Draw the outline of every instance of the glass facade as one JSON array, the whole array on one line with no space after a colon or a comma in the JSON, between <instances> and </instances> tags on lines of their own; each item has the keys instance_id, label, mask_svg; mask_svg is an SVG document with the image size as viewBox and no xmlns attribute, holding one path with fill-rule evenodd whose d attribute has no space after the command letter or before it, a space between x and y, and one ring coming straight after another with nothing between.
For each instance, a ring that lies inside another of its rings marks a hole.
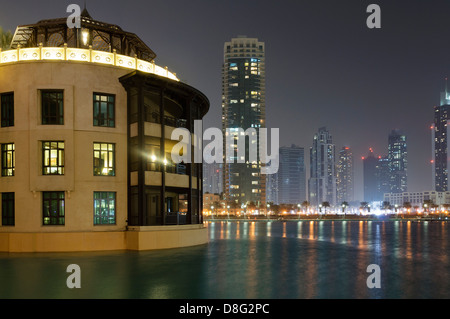
<instances>
[{"instance_id":1,"label":"glass facade","mask_svg":"<svg viewBox=\"0 0 450 319\"><path fill-rule=\"evenodd\" d=\"M393 130L389 136L388 143L388 157L389 161L390 183L390 193L398 193L407 192L407 149L406 136L397 130Z\"/></svg>"},{"instance_id":2,"label":"glass facade","mask_svg":"<svg viewBox=\"0 0 450 319\"><path fill-rule=\"evenodd\" d=\"M315 135L313 141L313 145L310 149L310 165L309 194L309 200L310 204L317 207L324 202L328 202L333 207L336 203L336 188L335 165L335 146L332 141L332 137L329 131L323 126Z\"/></svg>"},{"instance_id":3,"label":"glass facade","mask_svg":"<svg viewBox=\"0 0 450 319\"><path fill-rule=\"evenodd\" d=\"M178 82L165 83L165 90L161 89L161 79L150 75L128 75L120 79L128 94L128 125L137 125L137 134L129 137L129 178L128 201L128 224L134 226L165 225L194 224L202 223L201 213L202 199L202 163L197 163L193 161L194 147L190 145L192 157L190 161L177 163L172 160L172 149L176 143L167 136L167 128L180 127L186 127L190 132L194 132L194 120L200 120L209 108L209 102L203 94L188 85ZM151 134L147 128L152 128Z\"/></svg>"},{"instance_id":4,"label":"glass facade","mask_svg":"<svg viewBox=\"0 0 450 319\"><path fill-rule=\"evenodd\" d=\"M278 186L278 202L281 204L300 204L306 200L306 185L305 176L304 153L304 148L293 145L290 147L280 147L279 154Z\"/></svg>"}]
</instances>

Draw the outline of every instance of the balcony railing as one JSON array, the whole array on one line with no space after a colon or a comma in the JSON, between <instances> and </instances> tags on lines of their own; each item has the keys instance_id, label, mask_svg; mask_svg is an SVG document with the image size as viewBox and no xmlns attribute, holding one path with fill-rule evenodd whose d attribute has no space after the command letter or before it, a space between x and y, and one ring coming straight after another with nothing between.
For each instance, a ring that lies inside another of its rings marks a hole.
<instances>
[{"instance_id":1,"label":"balcony railing","mask_svg":"<svg viewBox=\"0 0 450 319\"><path fill-rule=\"evenodd\" d=\"M174 127L179 128L186 128L187 126L187 120L185 119L179 119L171 116L165 115L164 118L165 125ZM156 123L160 125L161 121L160 113L156 112L151 112L153 113L146 113L145 116L145 121L152 123ZM132 118L137 120L138 116L137 113L134 117L132 114Z\"/></svg>"},{"instance_id":2,"label":"balcony railing","mask_svg":"<svg viewBox=\"0 0 450 319\"><path fill-rule=\"evenodd\" d=\"M179 81L175 73L170 72L167 67L164 68L156 65L154 62L149 62L133 57L117 54L115 50L112 52L98 51L91 48L87 49L74 48L68 47L65 43L64 47L45 47L41 45L34 48L20 48L4 51L0 51L0 65L9 63L26 61L30 62L35 61L49 60L58 61L73 61L95 63L120 67L131 69L154 74L174 80Z\"/></svg>"}]
</instances>

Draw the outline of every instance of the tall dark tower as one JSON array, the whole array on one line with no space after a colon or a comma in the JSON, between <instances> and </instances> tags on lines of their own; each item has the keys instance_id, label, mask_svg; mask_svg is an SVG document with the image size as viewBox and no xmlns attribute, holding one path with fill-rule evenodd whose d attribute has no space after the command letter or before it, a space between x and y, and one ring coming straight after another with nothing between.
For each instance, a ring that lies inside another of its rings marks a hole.
<instances>
[{"instance_id":1,"label":"tall dark tower","mask_svg":"<svg viewBox=\"0 0 450 319\"><path fill-rule=\"evenodd\" d=\"M447 89L447 79L446 77L445 87L445 91L441 93L440 105L434 107L434 122L431 126L432 134L432 186L435 191L448 191L448 170L449 166L448 151L448 141L447 137L449 132L448 130L449 126L448 125L450 106L450 96Z\"/></svg>"},{"instance_id":2,"label":"tall dark tower","mask_svg":"<svg viewBox=\"0 0 450 319\"><path fill-rule=\"evenodd\" d=\"M372 148L370 148L369 151L368 156L362 158L363 162L363 166L364 194L364 201L370 203L374 201L378 201L380 200L377 187L378 183L377 176L377 169L378 159L374 155Z\"/></svg>"},{"instance_id":3,"label":"tall dark tower","mask_svg":"<svg viewBox=\"0 0 450 319\"><path fill-rule=\"evenodd\" d=\"M390 182L390 193L398 193L407 192L407 149L406 136L398 130L394 130L389 134L388 143L388 158L389 162Z\"/></svg>"},{"instance_id":4,"label":"tall dark tower","mask_svg":"<svg viewBox=\"0 0 450 319\"><path fill-rule=\"evenodd\" d=\"M350 202L354 201L354 193L353 170L353 157L352 150L348 147L342 147L338 155L338 159L336 167L336 171L337 180L336 184L337 190L337 204L340 204L345 201Z\"/></svg>"},{"instance_id":5,"label":"tall dark tower","mask_svg":"<svg viewBox=\"0 0 450 319\"><path fill-rule=\"evenodd\" d=\"M326 127L322 127L315 135L313 141L313 145L310 149L310 178L308 183L309 195L309 201L312 206L318 206L324 202L328 202L332 206L336 205L336 184L335 161L335 146L332 141L332 136Z\"/></svg>"}]
</instances>

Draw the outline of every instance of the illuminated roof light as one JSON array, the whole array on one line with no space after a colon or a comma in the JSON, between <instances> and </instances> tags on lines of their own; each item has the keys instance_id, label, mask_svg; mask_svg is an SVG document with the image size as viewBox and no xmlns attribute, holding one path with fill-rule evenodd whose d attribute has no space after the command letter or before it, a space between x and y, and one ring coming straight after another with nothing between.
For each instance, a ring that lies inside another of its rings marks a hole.
<instances>
[{"instance_id":1,"label":"illuminated roof light","mask_svg":"<svg viewBox=\"0 0 450 319\"><path fill-rule=\"evenodd\" d=\"M89 30L85 29L82 32L82 40L84 45L87 45L88 44L89 34Z\"/></svg>"}]
</instances>

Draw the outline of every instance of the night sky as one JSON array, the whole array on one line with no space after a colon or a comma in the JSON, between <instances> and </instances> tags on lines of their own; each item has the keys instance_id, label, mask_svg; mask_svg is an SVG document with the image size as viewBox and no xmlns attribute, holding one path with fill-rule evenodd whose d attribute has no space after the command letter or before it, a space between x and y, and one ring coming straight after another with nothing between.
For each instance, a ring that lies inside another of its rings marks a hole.
<instances>
[{"instance_id":1,"label":"night sky","mask_svg":"<svg viewBox=\"0 0 450 319\"><path fill-rule=\"evenodd\" d=\"M280 146L295 144L304 147L307 163L314 133L322 126L327 126L331 132L337 151L344 145L353 148L355 160L355 191L357 199L362 199L362 157L366 155L371 146L377 155L386 155L388 135L394 127L403 130L408 140L408 191L431 190L431 135L429 127L433 119L433 106L439 103L440 93L444 88L444 79L450 72L450 1L438 0L427 1L409 0L384 1L342 0L279 1L233 0L152 0L147 1L87 0L87 8L94 19L119 25L126 31L134 32L157 53L156 63L176 72L180 79L205 93L211 101L210 111L205 118L204 127L221 127L221 71L224 43L237 35L248 35L266 43L266 103L267 127L280 127ZM30 0L0 1L0 24L4 29L14 31L17 25L35 23L42 19L67 17L66 6L74 2L83 7L83 0L62 1ZM381 29L368 29L366 8L373 2L381 7Z\"/></svg>"}]
</instances>

